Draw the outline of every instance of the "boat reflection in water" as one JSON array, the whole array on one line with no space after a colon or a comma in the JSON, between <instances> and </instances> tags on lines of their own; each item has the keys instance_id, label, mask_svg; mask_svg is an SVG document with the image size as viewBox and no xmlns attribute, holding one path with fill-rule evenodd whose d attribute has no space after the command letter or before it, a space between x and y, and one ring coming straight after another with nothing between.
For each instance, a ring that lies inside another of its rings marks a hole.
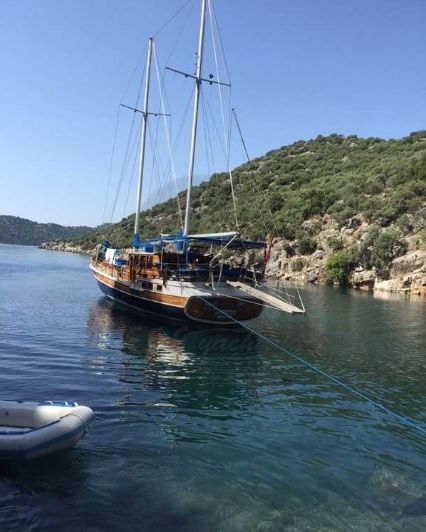
<instances>
[{"instance_id":1,"label":"boat reflection in water","mask_svg":"<svg viewBox=\"0 0 426 532\"><path fill-rule=\"evenodd\" d=\"M163 323L146 319L142 324L139 315L106 298L101 298L90 309L87 323L89 344L95 348L93 356L88 357L86 361L99 375L116 373L116 381L127 385L125 396L120 399L120 405L190 406L197 402L197 408L208 406L221 407L233 398L244 402L256 396L256 377L262 364L258 339L242 330L194 328L186 325ZM145 397L138 398L142 389Z\"/></svg>"}]
</instances>

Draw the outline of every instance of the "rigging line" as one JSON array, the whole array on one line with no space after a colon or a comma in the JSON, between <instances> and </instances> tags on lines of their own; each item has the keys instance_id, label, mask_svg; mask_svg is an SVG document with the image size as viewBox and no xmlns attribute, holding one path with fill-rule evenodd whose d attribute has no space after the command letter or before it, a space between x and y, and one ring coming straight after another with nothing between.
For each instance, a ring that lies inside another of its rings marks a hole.
<instances>
[{"instance_id":1,"label":"rigging line","mask_svg":"<svg viewBox=\"0 0 426 532\"><path fill-rule=\"evenodd\" d=\"M208 111L210 115L210 120L218 137L221 135L220 128L217 124L215 118L215 114L218 114L213 111L212 106L207 97L208 96L205 96L205 100L206 108ZM223 144L219 142L220 149L221 149L224 156L225 162L226 162L227 155L226 148L226 144ZM204 95L206 95L206 91L204 91Z\"/></svg>"},{"instance_id":2,"label":"rigging line","mask_svg":"<svg viewBox=\"0 0 426 532\"><path fill-rule=\"evenodd\" d=\"M285 293L283 290L277 289L273 287L268 286L266 290L261 287L258 289L266 294L269 291L273 292L273 296L286 302L290 302L291 299L296 299L296 296L288 293L288 291L286 285L285 286Z\"/></svg>"},{"instance_id":3,"label":"rigging line","mask_svg":"<svg viewBox=\"0 0 426 532\"><path fill-rule=\"evenodd\" d=\"M226 123L224 113L224 107L222 93L222 88L220 82L220 76L216 44L215 35L215 28L218 32L217 24L214 24L213 13L213 6L211 0L207 1L211 25L211 30L212 46L214 55L217 79L218 79L218 88L220 105L223 128L225 147L225 154L227 169L230 177L231 185L231 189L234 206L234 212L236 220L236 225L238 226L237 214L236 211L236 200L234 192L232 173L230 166L230 140L226 130ZM231 91L231 84L228 67L227 72L228 77L227 80L230 86L230 100L232 100Z\"/></svg>"},{"instance_id":4,"label":"rigging line","mask_svg":"<svg viewBox=\"0 0 426 532\"><path fill-rule=\"evenodd\" d=\"M135 76L135 75L139 68L139 66L142 62L146 56L146 52L144 49L143 55L142 53L136 63L127 85L124 90L119 101L123 103L124 98ZM141 79L144 79L145 75L146 65L145 63L143 70L142 71L142 75Z\"/></svg>"},{"instance_id":5,"label":"rigging line","mask_svg":"<svg viewBox=\"0 0 426 532\"><path fill-rule=\"evenodd\" d=\"M205 127L205 132L207 133L208 145L206 143L206 148L209 147L210 151L211 162L213 173L217 173L217 166L215 161L213 145L211 138L212 138L210 131L208 116L208 103L204 92L201 98L202 108Z\"/></svg>"},{"instance_id":6,"label":"rigging line","mask_svg":"<svg viewBox=\"0 0 426 532\"><path fill-rule=\"evenodd\" d=\"M208 115L209 119L209 123L213 126L212 127L218 138L219 137L221 133L219 130L220 129L216 122L215 118L215 114L210 103L208 97L206 96L206 92L205 90L203 94L204 96L204 103L206 111L206 118ZM226 145L224 148L224 145L220 142L217 143L222 151L225 161L226 163Z\"/></svg>"},{"instance_id":7,"label":"rigging line","mask_svg":"<svg viewBox=\"0 0 426 532\"><path fill-rule=\"evenodd\" d=\"M165 183L161 176L163 173L161 168L162 166L162 162L157 150L158 142L158 137L159 121L157 123L154 140L152 131L149 131L151 141L153 157L152 158L152 174L154 174L156 179L158 188L158 192L157 196L159 199L159 203L167 201L168 197L165 188Z\"/></svg>"},{"instance_id":8,"label":"rigging line","mask_svg":"<svg viewBox=\"0 0 426 532\"><path fill-rule=\"evenodd\" d=\"M176 151L178 143L182 134L182 133L188 113L190 106L192 102L195 89L195 84L194 84L185 107L185 108L181 121L177 135L173 145L171 155L167 164L165 172L166 171L167 173L168 168L170 165Z\"/></svg>"},{"instance_id":9,"label":"rigging line","mask_svg":"<svg viewBox=\"0 0 426 532\"><path fill-rule=\"evenodd\" d=\"M187 0L163 25L154 33L154 37L156 37L173 21L185 8L192 0Z\"/></svg>"},{"instance_id":10,"label":"rigging line","mask_svg":"<svg viewBox=\"0 0 426 532\"><path fill-rule=\"evenodd\" d=\"M210 176L214 175L214 174L218 175L216 172L216 166L214 156L209 127L206 109L206 104L207 102L205 97L202 97L201 100L203 116L205 126L204 131L206 147L206 151L208 163L209 164L208 148L210 147L210 151L211 155L213 172L210 171ZM212 220L215 221L215 215L217 215L219 222L223 220L223 217L221 213L220 209L213 211ZM220 193L221 190L219 180L216 180L216 194L219 199ZM224 225L219 223L219 227ZM205 91L203 94L205 95Z\"/></svg>"},{"instance_id":11,"label":"rigging line","mask_svg":"<svg viewBox=\"0 0 426 532\"><path fill-rule=\"evenodd\" d=\"M261 194L259 188L255 189L255 180L253 183L253 187L252 192L254 195L256 199L256 203L258 208L258 214L261 222L265 231L265 235L269 233L270 229L266 223L264 215L262 208L262 203L261 205L260 198ZM255 221L251 222L247 222L247 227L253 227L256 232L256 225Z\"/></svg>"},{"instance_id":12,"label":"rigging line","mask_svg":"<svg viewBox=\"0 0 426 532\"><path fill-rule=\"evenodd\" d=\"M132 153L135 146L137 142L137 136L132 139L135 121L135 112L132 120L131 127L123 160L121 172L119 180L117 187L115 197L112 206L110 218L111 224L114 215L118 200L122 184L126 173L130 158L130 154ZM131 144L133 139L133 145Z\"/></svg>"},{"instance_id":13,"label":"rigging line","mask_svg":"<svg viewBox=\"0 0 426 532\"><path fill-rule=\"evenodd\" d=\"M206 104L205 91L201 96L200 100L201 102L202 114L204 126L203 130L206 154L208 175L210 177L216 173L216 169L213 150L211 141L207 115L206 108ZM212 216L212 220L213 224L215 224L222 219L220 209L213 211ZM220 186L218 182L216 185L216 193L219 197ZM210 146L210 152L208 151ZM211 157L211 163L209 162ZM220 228L220 222L219 225Z\"/></svg>"},{"instance_id":14,"label":"rigging line","mask_svg":"<svg viewBox=\"0 0 426 532\"><path fill-rule=\"evenodd\" d=\"M206 96L206 92L204 92L204 99L203 104L205 104L206 114L206 123L208 114L210 115L210 121L217 135L220 136L219 128L214 118L215 115L211 107L208 99ZM224 150L224 148L220 142L219 145L221 149L222 149L226 160L227 156L226 151L226 146ZM215 189L220 192L220 186L218 182ZM231 180L231 193L233 188L233 183ZM236 218L236 211L234 207L234 218ZM209 136L211 140L211 135L209 132ZM211 147L213 142L210 141ZM235 206L236 208L236 204L232 204ZM218 192L218 196L220 195ZM220 217L220 212L219 215Z\"/></svg>"},{"instance_id":15,"label":"rigging line","mask_svg":"<svg viewBox=\"0 0 426 532\"><path fill-rule=\"evenodd\" d=\"M215 22L214 26L216 30L218 36L222 54L222 58L224 62L225 68L227 75L228 80L230 81L231 77L230 78L230 73L224 49L223 42L220 31L214 6L213 2L211 2L211 10ZM212 26L213 28L213 23Z\"/></svg>"},{"instance_id":16,"label":"rigging line","mask_svg":"<svg viewBox=\"0 0 426 532\"><path fill-rule=\"evenodd\" d=\"M336 377L328 373L317 366L305 360L299 355L288 350L255 329L238 320L218 307L209 302L206 298L199 296L201 299L214 309L220 312L237 324L241 326L273 347L297 360L301 364L328 379L351 393L367 402L403 423L418 430L426 437L426 427L421 426L417 420L414 422L402 415L395 412L384 405L372 399L352 386L348 385Z\"/></svg>"},{"instance_id":17,"label":"rigging line","mask_svg":"<svg viewBox=\"0 0 426 532\"><path fill-rule=\"evenodd\" d=\"M209 0L207 2L209 14L211 22L211 33L213 53L215 62L216 74L218 82L217 87L218 89L220 106L224 137L225 153L226 153L227 138L225 121L224 112L223 100L222 95L222 88L220 82L220 78L218 61L216 49L216 44L214 36L214 29L211 8L211 1Z\"/></svg>"},{"instance_id":18,"label":"rigging line","mask_svg":"<svg viewBox=\"0 0 426 532\"><path fill-rule=\"evenodd\" d=\"M166 193L162 184L160 177L160 170L159 172L160 163L157 156L156 143L157 138L154 141L150 124L148 128L148 133L150 141L152 148L152 161L151 182L152 184L152 176L154 176L156 180L158 188L157 196L159 201L157 203L161 203L166 201ZM159 232L164 232L165 216L160 219L163 220L162 225L162 230Z\"/></svg>"},{"instance_id":19,"label":"rigging line","mask_svg":"<svg viewBox=\"0 0 426 532\"><path fill-rule=\"evenodd\" d=\"M269 200L269 196L266 190L263 195L264 195L266 204L269 211L270 219L273 225L273 230L275 231L275 235L278 235L278 229L272 211ZM232 108L233 115L234 115L238 130L248 161L249 162L251 161L249 156L245 142L235 109L236 108ZM252 172L254 184L256 187L259 194L259 206L260 204L260 197L262 194L262 192L257 181L254 171Z\"/></svg>"},{"instance_id":20,"label":"rigging line","mask_svg":"<svg viewBox=\"0 0 426 532\"><path fill-rule=\"evenodd\" d=\"M184 128L188 113L190 105L192 101L195 88L193 87L185 108L179 129L172 149L172 153L174 154L177 148L177 144L180 137Z\"/></svg>"},{"instance_id":21,"label":"rigging line","mask_svg":"<svg viewBox=\"0 0 426 532\"><path fill-rule=\"evenodd\" d=\"M154 192L152 191L153 187L154 162L155 155L153 149L152 152L151 173L149 183L147 198L147 199L150 203L153 201L155 206L156 202L156 198L154 198ZM151 127L151 123L147 124L147 128L148 138L151 146L153 145L152 140Z\"/></svg>"},{"instance_id":22,"label":"rigging line","mask_svg":"<svg viewBox=\"0 0 426 532\"><path fill-rule=\"evenodd\" d=\"M214 172L210 169L214 168L214 167L213 163L211 166L210 161L210 155L208 149L208 144L209 146L207 135L207 128L205 112L204 100L202 97L201 99L202 115L205 127L203 128L204 138L206 153L207 168L208 174L211 176Z\"/></svg>"},{"instance_id":23,"label":"rigging line","mask_svg":"<svg viewBox=\"0 0 426 532\"><path fill-rule=\"evenodd\" d=\"M205 146L206 148L206 155L208 171L208 176L212 176L214 172L211 172L210 165L209 155L208 150L208 141L206 131L206 127L203 128ZM203 114L203 118L205 124L206 121L205 112L204 102L205 103L203 98L201 98L201 102ZM218 214L216 210L214 210L211 216L212 221L214 226L216 222L216 214Z\"/></svg>"},{"instance_id":24,"label":"rigging line","mask_svg":"<svg viewBox=\"0 0 426 532\"><path fill-rule=\"evenodd\" d=\"M168 167L170 166L170 168L175 188L176 198L178 209L178 216L181 227L183 226L182 213L178 191L175 166L173 158L171 155L171 144L170 140L171 134L171 116L168 124L167 124L164 101L163 97L165 88L164 83L165 69L163 72L163 78L160 80L160 74L156 52L154 48L154 61L156 69L158 88L159 86L160 107L163 111L163 120L164 130L166 137L168 152L169 152L168 156L171 164L169 166L167 159L165 168L163 170L163 182L166 183L166 177L168 173ZM158 122L158 127L161 125Z\"/></svg>"},{"instance_id":25,"label":"rigging line","mask_svg":"<svg viewBox=\"0 0 426 532\"><path fill-rule=\"evenodd\" d=\"M228 139L227 156L227 164L229 171L232 197L234 209L234 215L235 219L236 229L239 230L239 225L237 207L237 201L234 188L233 175L232 171L230 167L230 155L231 145L232 125L231 106L230 104L229 123Z\"/></svg>"},{"instance_id":26,"label":"rigging line","mask_svg":"<svg viewBox=\"0 0 426 532\"><path fill-rule=\"evenodd\" d=\"M133 177L135 173L136 164L137 160L138 150L136 149L134 154L133 163L130 175L130 178L127 191L126 198L124 206L124 212L123 219L126 215L127 207L130 195L131 186L133 181ZM136 135L136 138L139 138L142 125L142 123L141 122Z\"/></svg>"},{"instance_id":27,"label":"rigging line","mask_svg":"<svg viewBox=\"0 0 426 532\"><path fill-rule=\"evenodd\" d=\"M158 147L159 129L160 124L160 120L158 120L156 121L155 132L155 138L154 143L152 148L153 152L153 154L157 154ZM156 155L158 162L158 168L161 168L161 164L162 162L160 157L158 156L160 155Z\"/></svg>"},{"instance_id":28,"label":"rigging line","mask_svg":"<svg viewBox=\"0 0 426 532\"><path fill-rule=\"evenodd\" d=\"M214 25L212 24L212 29L214 27L216 31L218 38L224 64L228 80L231 80L230 72L225 52L223 41L214 6L213 2L209 2L211 10L210 11L213 16L214 21ZM238 227L237 213L237 209L235 205L235 214L237 226ZM249 159L248 154L246 147L244 142L244 148L248 159ZM230 106L230 116L233 111L232 103ZM232 122L230 118L230 128ZM230 143L229 145L229 155L230 153ZM240 131L241 138L242 138L241 129ZM232 189L233 188L233 183L231 182ZM231 130L229 134L231 134ZM231 98L232 101L232 95Z\"/></svg>"},{"instance_id":29,"label":"rigging line","mask_svg":"<svg viewBox=\"0 0 426 532\"><path fill-rule=\"evenodd\" d=\"M240 125L236 113L235 108L232 108L233 113L240 136L247 158L248 162L251 162L247 149ZM278 235L278 229L270 206L269 197L266 191L264 195L265 197L265 201L267 205L272 223L275 231L275 235ZM261 195L261 191L257 182L254 172L253 173L253 179L258 191Z\"/></svg>"},{"instance_id":30,"label":"rigging line","mask_svg":"<svg viewBox=\"0 0 426 532\"><path fill-rule=\"evenodd\" d=\"M117 136L119 119L121 107L118 105L116 120L113 139L113 143L110 161L108 174L107 187L105 197L104 207L103 214L103 223L106 223L106 216L109 193L111 184L111 180L113 163L115 152L117 140Z\"/></svg>"},{"instance_id":31,"label":"rigging line","mask_svg":"<svg viewBox=\"0 0 426 532\"><path fill-rule=\"evenodd\" d=\"M171 48L171 50L166 60L166 66L170 61L177 48L177 46L187 26L190 19L191 11L192 10L188 10L188 13L184 22L181 27L179 33L178 31L177 37L174 42Z\"/></svg>"},{"instance_id":32,"label":"rigging line","mask_svg":"<svg viewBox=\"0 0 426 532\"><path fill-rule=\"evenodd\" d=\"M135 122L136 112L134 112L132 117L130 130L128 140L122 165L121 173L116 191L116 193L112 207L111 214L111 223L113 218L118 198L120 192L123 179L128 166L130 154L130 150ZM135 108L138 108L139 101L141 96L143 83L143 77L142 75L139 85L138 91L136 97Z\"/></svg>"},{"instance_id":33,"label":"rigging line","mask_svg":"<svg viewBox=\"0 0 426 532\"><path fill-rule=\"evenodd\" d=\"M265 221L260 200L261 192L258 186L256 178L253 171L253 192L255 196L259 211L259 215L262 223L264 227L266 233L270 232L269 231L268 227ZM232 107L231 112L234 117L240 137L241 142L247 158L247 162L250 162L250 158L247 149L242 133L236 113L234 107ZM258 189L256 194L255 186ZM250 224L254 226L254 223Z\"/></svg>"},{"instance_id":34,"label":"rigging line","mask_svg":"<svg viewBox=\"0 0 426 532\"><path fill-rule=\"evenodd\" d=\"M133 180L133 176L135 172L135 170L137 159L138 150L136 149L135 148L135 153L133 159L133 163L131 172L125 201L123 211L123 219L125 219L126 218L127 206L130 194L131 187ZM119 236L117 233L115 236L115 243L114 247L117 248L119 247ZM138 135L137 133L136 138L140 137L139 136L142 124L141 124L138 130ZM135 144L134 148L136 146L136 142Z\"/></svg>"},{"instance_id":35,"label":"rigging line","mask_svg":"<svg viewBox=\"0 0 426 532\"><path fill-rule=\"evenodd\" d=\"M222 120L225 149L225 156L227 171L229 175L234 212L235 223L237 228L239 227L237 214L236 199L234 191L233 178L230 166L230 140L227 135L222 94L222 88L220 82L220 77L218 61L214 31L215 27L213 19L212 8L212 4L211 0L208 0L207 3L211 26L211 33L213 53L215 61L216 73L217 79L219 83L217 84L219 95L220 107ZM228 81L230 82L229 76Z\"/></svg>"},{"instance_id":36,"label":"rigging line","mask_svg":"<svg viewBox=\"0 0 426 532\"><path fill-rule=\"evenodd\" d=\"M242 132L236 112L234 107L232 107L231 111L232 111L237 127L240 137L245 153L247 160L247 162L251 162L250 156L249 156L247 148L245 142Z\"/></svg>"},{"instance_id":37,"label":"rigging line","mask_svg":"<svg viewBox=\"0 0 426 532\"><path fill-rule=\"evenodd\" d=\"M167 125L164 100L165 92L164 80L165 70L163 72L163 76L160 80L160 74L155 44L154 46L154 62L156 70L157 80L160 96L160 108L163 115L163 122L166 138L169 154L169 158L171 162L170 166L173 179L175 187L178 209L178 214L180 225L183 228L183 223L182 210L180 201L175 168L174 161L172 156L171 139L171 133L168 128ZM170 124L171 126L171 119Z\"/></svg>"},{"instance_id":38,"label":"rigging line","mask_svg":"<svg viewBox=\"0 0 426 532\"><path fill-rule=\"evenodd\" d=\"M231 189L231 193L233 202L234 210L234 216L236 220L236 224L238 228L237 212L236 211L237 207L236 202L236 198L234 194L234 184L232 178L232 172L229 166L229 151L227 151L226 140L226 133L225 136L225 147L220 142L219 144L222 150L225 157L225 162L228 173L230 177ZM218 126L214 118L214 113L209 103L208 99L205 99L206 108L210 115L211 122L218 136L220 135Z\"/></svg>"},{"instance_id":39,"label":"rigging line","mask_svg":"<svg viewBox=\"0 0 426 532\"><path fill-rule=\"evenodd\" d=\"M137 141L139 137L142 125L141 122L138 128L137 133L135 137L135 141L131 149L131 154L134 151L133 163L132 168L130 175L129 183L125 201L123 211L123 220L126 216L126 213L128 201L130 193L133 176L135 170L138 152L137 147ZM119 247L119 236L117 232L115 235L114 247L117 248ZM130 153L129 157L130 159Z\"/></svg>"},{"instance_id":40,"label":"rigging line","mask_svg":"<svg viewBox=\"0 0 426 532\"><path fill-rule=\"evenodd\" d=\"M263 225L264 231L265 229L265 234L268 234L270 230L270 225L269 228L266 222L261 201L261 192L259 188L255 179L254 177L253 182L253 188L252 190L256 198L256 204L257 202L259 216ZM255 228L256 224L253 222L251 225Z\"/></svg>"}]
</instances>

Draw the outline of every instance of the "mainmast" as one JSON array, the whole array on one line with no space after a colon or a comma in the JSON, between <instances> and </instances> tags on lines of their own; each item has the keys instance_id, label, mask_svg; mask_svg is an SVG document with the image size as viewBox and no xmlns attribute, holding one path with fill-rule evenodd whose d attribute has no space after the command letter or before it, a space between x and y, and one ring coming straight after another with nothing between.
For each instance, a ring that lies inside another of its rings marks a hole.
<instances>
[{"instance_id":1,"label":"mainmast","mask_svg":"<svg viewBox=\"0 0 426 532\"><path fill-rule=\"evenodd\" d=\"M148 46L146 68L145 84L144 105L142 113L143 118L142 123L140 143L139 172L139 176L137 192L137 199L134 232L133 243L134 247L138 247L140 240L139 236L140 224L140 219L141 201L143 180L145 152L147 124L149 112L148 111L148 105L150 84L151 64L153 44L153 37L150 37L148 41Z\"/></svg>"},{"instance_id":2,"label":"mainmast","mask_svg":"<svg viewBox=\"0 0 426 532\"><path fill-rule=\"evenodd\" d=\"M189 165L187 192L185 218L183 235L188 235L190 219L191 193L192 187L195 156L198 117L199 97L200 99L202 65L204 42L204 36L206 8L206 0L202 0L202 5L199 38L199 42L196 67L195 82L195 87L194 106L192 127L191 146Z\"/></svg>"}]
</instances>

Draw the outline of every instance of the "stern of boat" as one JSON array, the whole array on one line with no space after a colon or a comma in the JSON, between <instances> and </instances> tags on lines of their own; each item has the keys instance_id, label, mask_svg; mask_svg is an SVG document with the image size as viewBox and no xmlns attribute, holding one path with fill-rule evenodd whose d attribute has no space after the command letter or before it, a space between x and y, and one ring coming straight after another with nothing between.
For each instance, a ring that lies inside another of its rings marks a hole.
<instances>
[{"instance_id":1,"label":"stern of boat","mask_svg":"<svg viewBox=\"0 0 426 532\"><path fill-rule=\"evenodd\" d=\"M256 318L261 313L263 306L263 302L255 298L238 299L224 296L209 296L205 297L197 296L191 296L186 303L184 311L187 318L197 322L212 324L231 325L237 322L250 320Z\"/></svg>"}]
</instances>

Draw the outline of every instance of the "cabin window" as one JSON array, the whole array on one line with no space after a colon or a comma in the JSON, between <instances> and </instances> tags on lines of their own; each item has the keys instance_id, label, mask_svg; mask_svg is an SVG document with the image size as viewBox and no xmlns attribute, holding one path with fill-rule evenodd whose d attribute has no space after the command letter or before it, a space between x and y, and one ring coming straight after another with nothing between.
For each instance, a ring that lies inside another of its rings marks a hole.
<instances>
[{"instance_id":1,"label":"cabin window","mask_svg":"<svg viewBox=\"0 0 426 532\"><path fill-rule=\"evenodd\" d=\"M146 283L147 285L147 289L152 290L153 288L153 287L152 283Z\"/></svg>"},{"instance_id":2,"label":"cabin window","mask_svg":"<svg viewBox=\"0 0 426 532\"><path fill-rule=\"evenodd\" d=\"M162 285L158 284L157 287L157 291L162 291Z\"/></svg>"}]
</instances>

